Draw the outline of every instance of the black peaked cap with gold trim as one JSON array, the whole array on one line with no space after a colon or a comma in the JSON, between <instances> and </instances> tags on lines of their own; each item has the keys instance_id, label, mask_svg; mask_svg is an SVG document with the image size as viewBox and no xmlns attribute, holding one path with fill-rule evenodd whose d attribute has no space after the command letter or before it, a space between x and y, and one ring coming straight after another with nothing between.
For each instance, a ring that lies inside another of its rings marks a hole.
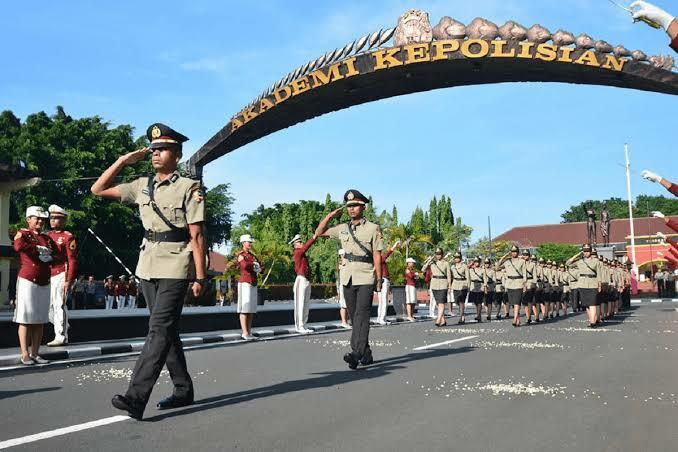
<instances>
[{"instance_id":1,"label":"black peaked cap with gold trim","mask_svg":"<svg viewBox=\"0 0 678 452\"><path fill-rule=\"evenodd\" d=\"M183 143L189 140L187 137L177 132L168 126L161 123L154 123L147 130L147 137L150 143L150 149L167 148L177 149L181 150Z\"/></svg>"},{"instance_id":2,"label":"black peaked cap with gold trim","mask_svg":"<svg viewBox=\"0 0 678 452\"><path fill-rule=\"evenodd\" d=\"M354 205L365 205L369 203L369 199L362 194L362 193L354 189L350 189L346 191L344 197L344 201L347 206Z\"/></svg>"}]
</instances>

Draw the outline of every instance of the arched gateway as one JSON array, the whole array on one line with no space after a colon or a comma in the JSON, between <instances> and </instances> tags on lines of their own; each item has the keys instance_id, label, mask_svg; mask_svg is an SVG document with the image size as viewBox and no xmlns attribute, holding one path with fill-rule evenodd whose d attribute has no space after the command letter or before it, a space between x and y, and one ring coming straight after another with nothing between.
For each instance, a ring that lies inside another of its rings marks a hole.
<instances>
[{"instance_id":1,"label":"arched gateway","mask_svg":"<svg viewBox=\"0 0 678 452\"><path fill-rule=\"evenodd\" d=\"M238 113L216 134L190 158L189 167L196 176L202 175L202 168L208 163L244 145L269 134L320 115L360 104L394 96L448 87L507 82L559 82L628 88L677 95L678 91L678 75L674 71L674 59L669 56L649 57L641 51L630 51L620 45L613 47L605 41L596 41L585 34L576 36L562 29L552 34L538 24L526 29L512 20L500 27L480 17L467 26L445 16L436 27L431 27L426 12L411 10L400 17L397 27L372 33L301 66L274 84Z\"/></svg>"}]
</instances>

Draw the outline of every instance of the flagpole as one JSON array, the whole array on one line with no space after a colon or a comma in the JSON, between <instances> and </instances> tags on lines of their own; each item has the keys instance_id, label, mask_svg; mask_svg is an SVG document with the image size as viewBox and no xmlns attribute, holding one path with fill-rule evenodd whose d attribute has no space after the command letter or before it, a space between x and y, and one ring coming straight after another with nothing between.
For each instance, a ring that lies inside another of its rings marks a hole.
<instances>
[{"instance_id":1,"label":"flagpole","mask_svg":"<svg viewBox=\"0 0 678 452\"><path fill-rule=\"evenodd\" d=\"M638 269L636 257L635 238L633 215L631 188L630 175L630 164L628 150L628 145L629 144L625 143L625 151L626 171L627 193L629 213L630 230L632 254L633 268L635 272L636 277L638 277Z\"/></svg>"},{"instance_id":2,"label":"flagpole","mask_svg":"<svg viewBox=\"0 0 678 452\"><path fill-rule=\"evenodd\" d=\"M491 225L490 220L490 216L488 216L488 227L489 247L489 258L492 259L494 258L493 252L492 241Z\"/></svg>"}]
</instances>

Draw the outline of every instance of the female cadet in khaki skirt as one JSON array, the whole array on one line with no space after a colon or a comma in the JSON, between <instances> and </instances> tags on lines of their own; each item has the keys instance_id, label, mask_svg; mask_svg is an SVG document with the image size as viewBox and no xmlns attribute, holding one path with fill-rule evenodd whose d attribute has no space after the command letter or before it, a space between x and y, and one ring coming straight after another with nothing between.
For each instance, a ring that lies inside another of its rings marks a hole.
<instances>
[{"instance_id":1,"label":"female cadet in khaki skirt","mask_svg":"<svg viewBox=\"0 0 678 452\"><path fill-rule=\"evenodd\" d=\"M343 248L338 251L338 258L336 275L337 279L336 281L338 301L340 309L340 313L341 327L345 329L352 329L348 319L348 311L346 301L344 295L343 286L341 283L341 273L344 268L346 264L344 259L345 251Z\"/></svg>"},{"instance_id":2,"label":"female cadet in khaki skirt","mask_svg":"<svg viewBox=\"0 0 678 452\"><path fill-rule=\"evenodd\" d=\"M451 281L451 275L449 263L443 259L443 250L439 248L435 250L435 258L427 261L421 271L431 271L431 291L437 304L438 310L435 325L440 327L447 325L444 315L448 296L448 291Z\"/></svg>"},{"instance_id":3,"label":"female cadet in khaki skirt","mask_svg":"<svg viewBox=\"0 0 678 452\"><path fill-rule=\"evenodd\" d=\"M462 262L462 256L461 252L456 252L453 257L455 263L451 266L452 280L452 290L454 301L457 305L459 310L459 317L458 324L465 324L465 303L469 288L471 284L471 280L468 266Z\"/></svg>"},{"instance_id":4,"label":"female cadet in khaki skirt","mask_svg":"<svg viewBox=\"0 0 678 452\"><path fill-rule=\"evenodd\" d=\"M475 305L476 315L475 319L478 323L482 323L482 307L484 292L484 288L486 284L486 279L484 270L481 267L481 257L476 257L472 262L469 271L471 282L469 294L469 302Z\"/></svg>"}]
</instances>

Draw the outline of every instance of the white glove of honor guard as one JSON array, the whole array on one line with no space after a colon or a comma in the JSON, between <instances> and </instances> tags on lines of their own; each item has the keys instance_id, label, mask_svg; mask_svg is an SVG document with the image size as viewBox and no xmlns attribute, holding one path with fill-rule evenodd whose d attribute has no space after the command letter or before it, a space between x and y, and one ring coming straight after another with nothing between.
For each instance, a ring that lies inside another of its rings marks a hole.
<instances>
[{"instance_id":1,"label":"white glove of honor guard","mask_svg":"<svg viewBox=\"0 0 678 452\"><path fill-rule=\"evenodd\" d=\"M634 2L630 5L630 9L634 10L633 17L634 20L638 20L644 17L659 24L667 31L670 25L675 18L675 17L662 9L648 2L640 0Z\"/></svg>"},{"instance_id":2,"label":"white glove of honor guard","mask_svg":"<svg viewBox=\"0 0 678 452\"><path fill-rule=\"evenodd\" d=\"M658 237L665 241L666 239L666 235L660 232L657 232L656 235Z\"/></svg>"},{"instance_id":3,"label":"white glove of honor guard","mask_svg":"<svg viewBox=\"0 0 678 452\"><path fill-rule=\"evenodd\" d=\"M643 170L640 174L642 177L648 180L656 183L660 183L662 179L663 178L659 175L648 170Z\"/></svg>"},{"instance_id":4,"label":"white glove of honor guard","mask_svg":"<svg viewBox=\"0 0 678 452\"><path fill-rule=\"evenodd\" d=\"M658 211L653 211L652 214L653 217L660 218L665 218L665 216L662 212Z\"/></svg>"}]
</instances>

